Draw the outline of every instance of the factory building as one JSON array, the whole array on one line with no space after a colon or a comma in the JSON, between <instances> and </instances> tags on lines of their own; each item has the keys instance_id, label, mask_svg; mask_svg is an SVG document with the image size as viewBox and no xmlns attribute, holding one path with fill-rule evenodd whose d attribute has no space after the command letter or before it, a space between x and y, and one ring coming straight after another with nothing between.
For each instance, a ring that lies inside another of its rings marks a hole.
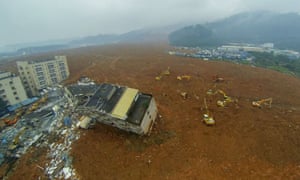
<instances>
[{"instance_id":1,"label":"factory building","mask_svg":"<svg viewBox=\"0 0 300 180\"><path fill-rule=\"evenodd\" d=\"M94 119L99 122L102 123L119 128L120 129L142 135L149 134L154 123L157 115L157 107L154 99L152 95L139 92L137 89L110 84L104 83L103 84L85 85L71 85L65 88L67 96L74 104L76 108L76 112Z\"/></svg>"}]
</instances>

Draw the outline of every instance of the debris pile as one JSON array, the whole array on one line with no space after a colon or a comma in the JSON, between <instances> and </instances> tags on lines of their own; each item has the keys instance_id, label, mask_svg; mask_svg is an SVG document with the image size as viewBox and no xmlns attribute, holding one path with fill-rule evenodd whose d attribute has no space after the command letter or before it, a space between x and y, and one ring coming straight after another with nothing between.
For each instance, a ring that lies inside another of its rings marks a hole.
<instances>
[{"instance_id":1,"label":"debris pile","mask_svg":"<svg viewBox=\"0 0 300 180\"><path fill-rule=\"evenodd\" d=\"M21 118L12 126L7 126L1 131L0 138L0 166L6 164L13 168L14 163L31 147L49 147L48 157L51 158L45 168L39 166L39 168L45 170L45 174L51 179L63 178L66 179L76 177L75 171L72 167L72 158L68 155L71 148L71 144L80 137L79 132L76 127L77 119L76 114L69 117L73 109L64 108L67 107L71 108L73 106L65 106L69 103L67 99L64 95L64 92L62 88L59 87L49 90L47 98L43 98L38 102L44 106L35 105L37 109L30 109L30 111L21 111L24 112L28 112L27 114L23 113L17 113L18 118ZM55 136L59 138L54 141L50 140ZM4 176L8 174L11 168L8 168Z\"/></svg>"},{"instance_id":2,"label":"debris pile","mask_svg":"<svg viewBox=\"0 0 300 180\"><path fill-rule=\"evenodd\" d=\"M79 131L77 131L74 124L73 124L71 128L63 128L57 131L56 130L56 135L63 137L62 141L59 143L53 143L49 145L49 149L48 156L51 160L50 162L46 164L45 170L45 174L51 179L69 179L69 178L73 179L77 179L76 176L75 170L72 166L72 162L73 158L70 156L71 144L75 141L79 139L80 135Z\"/></svg>"}]
</instances>

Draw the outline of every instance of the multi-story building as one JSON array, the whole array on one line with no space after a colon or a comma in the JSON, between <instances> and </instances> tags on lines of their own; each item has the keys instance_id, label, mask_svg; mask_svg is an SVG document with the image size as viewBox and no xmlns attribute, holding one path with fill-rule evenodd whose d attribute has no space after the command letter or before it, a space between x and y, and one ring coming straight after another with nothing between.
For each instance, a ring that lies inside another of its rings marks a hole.
<instances>
[{"instance_id":1,"label":"multi-story building","mask_svg":"<svg viewBox=\"0 0 300 180\"><path fill-rule=\"evenodd\" d=\"M9 72L1 72L0 70L0 97L5 103L6 101L6 105L14 105L23 101L27 99L27 96L24 88L19 76L17 76Z\"/></svg>"},{"instance_id":2,"label":"multi-story building","mask_svg":"<svg viewBox=\"0 0 300 180\"><path fill-rule=\"evenodd\" d=\"M35 96L39 95L39 90L43 89L49 86L55 85L66 79L69 75L69 71L66 56L55 56L54 58L50 58L41 60L31 61L18 61L17 64L18 70L22 81L26 91L29 96Z\"/></svg>"}]
</instances>

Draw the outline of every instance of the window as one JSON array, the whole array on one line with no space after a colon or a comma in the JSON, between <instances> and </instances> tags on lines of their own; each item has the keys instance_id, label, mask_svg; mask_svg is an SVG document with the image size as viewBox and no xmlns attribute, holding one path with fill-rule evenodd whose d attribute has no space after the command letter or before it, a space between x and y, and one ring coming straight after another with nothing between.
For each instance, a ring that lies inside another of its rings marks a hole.
<instances>
[{"instance_id":1,"label":"window","mask_svg":"<svg viewBox=\"0 0 300 180\"><path fill-rule=\"evenodd\" d=\"M66 79L67 77L66 71L62 71L61 73L62 79Z\"/></svg>"},{"instance_id":2,"label":"window","mask_svg":"<svg viewBox=\"0 0 300 180\"><path fill-rule=\"evenodd\" d=\"M16 93L18 92L13 92L14 95L18 94Z\"/></svg>"},{"instance_id":3,"label":"window","mask_svg":"<svg viewBox=\"0 0 300 180\"><path fill-rule=\"evenodd\" d=\"M49 71L50 74L55 74L55 69L52 69L50 70Z\"/></svg>"},{"instance_id":4,"label":"window","mask_svg":"<svg viewBox=\"0 0 300 180\"><path fill-rule=\"evenodd\" d=\"M36 72L38 72L42 71L42 67L37 67L35 68Z\"/></svg>"},{"instance_id":5,"label":"window","mask_svg":"<svg viewBox=\"0 0 300 180\"><path fill-rule=\"evenodd\" d=\"M8 96L4 95L1 97L5 98Z\"/></svg>"},{"instance_id":6,"label":"window","mask_svg":"<svg viewBox=\"0 0 300 180\"><path fill-rule=\"evenodd\" d=\"M61 71L65 71L65 66L63 66L61 67L60 68Z\"/></svg>"},{"instance_id":7,"label":"window","mask_svg":"<svg viewBox=\"0 0 300 180\"><path fill-rule=\"evenodd\" d=\"M38 71L37 76L43 76L45 74L43 72L39 72Z\"/></svg>"},{"instance_id":8,"label":"window","mask_svg":"<svg viewBox=\"0 0 300 180\"><path fill-rule=\"evenodd\" d=\"M53 78L51 79L54 84L57 83L57 78Z\"/></svg>"},{"instance_id":9,"label":"window","mask_svg":"<svg viewBox=\"0 0 300 180\"><path fill-rule=\"evenodd\" d=\"M12 85L14 83L11 81L9 81L9 84Z\"/></svg>"},{"instance_id":10,"label":"window","mask_svg":"<svg viewBox=\"0 0 300 180\"><path fill-rule=\"evenodd\" d=\"M49 64L48 65L49 70L50 69L54 69L54 65L51 63Z\"/></svg>"},{"instance_id":11,"label":"window","mask_svg":"<svg viewBox=\"0 0 300 180\"><path fill-rule=\"evenodd\" d=\"M13 86L10 88L13 90L17 89Z\"/></svg>"},{"instance_id":12,"label":"window","mask_svg":"<svg viewBox=\"0 0 300 180\"><path fill-rule=\"evenodd\" d=\"M38 78L39 81L44 81L45 80L43 76L39 77Z\"/></svg>"},{"instance_id":13,"label":"window","mask_svg":"<svg viewBox=\"0 0 300 180\"><path fill-rule=\"evenodd\" d=\"M41 81L39 82L41 86L45 85L45 81Z\"/></svg>"},{"instance_id":14,"label":"window","mask_svg":"<svg viewBox=\"0 0 300 180\"><path fill-rule=\"evenodd\" d=\"M20 100L19 99L18 95L17 97L15 97L16 100Z\"/></svg>"},{"instance_id":15,"label":"window","mask_svg":"<svg viewBox=\"0 0 300 180\"><path fill-rule=\"evenodd\" d=\"M0 94L2 94L6 91L4 89L2 90L0 90Z\"/></svg>"}]
</instances>

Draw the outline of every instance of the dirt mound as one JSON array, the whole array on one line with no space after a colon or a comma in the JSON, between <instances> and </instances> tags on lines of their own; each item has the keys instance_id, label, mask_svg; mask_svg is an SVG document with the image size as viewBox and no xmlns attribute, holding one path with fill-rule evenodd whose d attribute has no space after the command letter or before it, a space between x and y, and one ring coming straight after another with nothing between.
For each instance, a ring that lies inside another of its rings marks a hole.
<instances>
[{"instance_id":1,"label":"dirt mound","mask_svg":"<svg viewBox=\"0 0 300 180\"><path fill-rule=\"evenodd\" d=\"M67 52L71 77L66 83L76 82L80 76L85 75L100 83L105 82L113 83L132 87L153 95L157 103L160 116L157 121L150 137L140 137L105 125L97 124L94 129L84 131L82 136L73 146L74 165L79 175L83 179L225 179L239 178L244 179L272 179L276 178L287 179L300 179L300 80L296 78L273 71L259 68L224 62L205 61L167 55L168 46L161 44L149 44L147 45L118 45L87 48ZM238 100L236 104L231 104L226 108L217 107L216 100L221 96L208 97L209 110L213 113L217 126L207 127L201 122L204 111L203 98L209 96L205 93L210 89L222 89L229 96ZM251 106L252 101L269 97L273 98L272 108L256 108ZM170 66L171 75L163 77L160 81L155 80L156 75ZM189 75L193 77L189 80L177 80L177 75ZM226 81L215 84L212 78L216 76L222 77ZM179 93L186 91L188 95L185 100Z\"/></svg>"}]
</instances>

